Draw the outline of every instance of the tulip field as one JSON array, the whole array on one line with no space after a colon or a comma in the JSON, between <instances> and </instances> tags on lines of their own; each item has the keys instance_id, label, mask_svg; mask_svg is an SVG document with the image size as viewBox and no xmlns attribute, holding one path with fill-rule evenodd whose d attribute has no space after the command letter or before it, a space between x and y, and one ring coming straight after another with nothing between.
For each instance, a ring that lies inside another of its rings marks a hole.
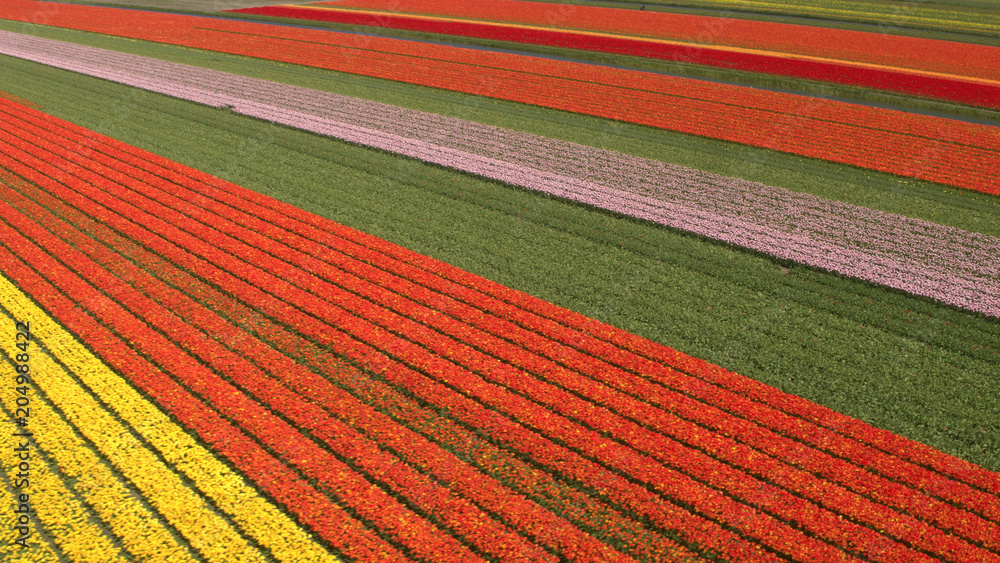
<instances>
[{"instance_id":1,"label":"tulip field","mask_svg":"<svg viewBox=\"0 0 1000 563\"><path fill-rule=\"evenodd\" d=\"M630 69L627 55L608 65L461 44L466 34L444 25L448 45L413 35L405 22L475 21L599 33L638 33L672 42L713 18L614 8L514 1L461 5L431 0L360 0L230 11L145 4L148 9L12 0L0 6L0 311L4 425L2 562L724 561L1000 562L1000 120L991 121L992 46L977 45L984 58L959 62L909 51L907 69L958 77L975 114L913 111ZM846 33L767 35L773 22L734 20L722 43L739 51L757 38L771 50L873 65L904 56L887 45L945 39L890 36L883 55L866 51ZM321 10L366 13L347 29L301 26L272 18ZM562 35L575 49L601 49Z\"/></svg>"}]
</instances>

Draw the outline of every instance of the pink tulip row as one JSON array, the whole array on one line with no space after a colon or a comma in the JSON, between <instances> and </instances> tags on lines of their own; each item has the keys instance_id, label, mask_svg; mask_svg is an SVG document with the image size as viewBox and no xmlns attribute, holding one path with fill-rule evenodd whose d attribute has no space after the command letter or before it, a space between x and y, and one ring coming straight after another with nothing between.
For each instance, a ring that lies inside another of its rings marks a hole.
<instances>
[{"instance_id":1,"label":"pink tulip row","mask_svg":"<svg viewBox=\"0 0 1000 563\"><path fill-rule=\"evenodd\" d=\"M927 297L972 311L1000 317L1000 239L928 222L652 160L452 118L232 74L21 35L6 48L5 53L217 107L231 107L235 112L424 160L672 227L746 248Z\"/></svg>"}]
</instances>

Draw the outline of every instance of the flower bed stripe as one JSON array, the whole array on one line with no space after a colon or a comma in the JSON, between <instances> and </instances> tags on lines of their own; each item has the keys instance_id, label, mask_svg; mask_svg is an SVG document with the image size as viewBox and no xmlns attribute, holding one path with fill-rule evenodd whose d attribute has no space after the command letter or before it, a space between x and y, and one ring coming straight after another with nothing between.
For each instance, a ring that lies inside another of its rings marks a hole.
<instances>
[{"instance_id":1,"label":"flower bed stripe","mask_svg":"<svg viewBox=\"0 0 1000 563\"><path fill-rule=\"evenodd\" d=\"M766 50L703 44L652 38L643 38L588 31L575 31L512 23L500 23L382 12L330 6L306 5L302 6L274 6L237 9L232 12L375 27L384 27L458 36L570 48L677 61L813 80L859 86L992 108L1000 108L1000 81L966 77L949 73L923 71L910 68L872 64ZM993 49L992 55L1000 57L1000 50ZM937 41L934 46L948 45L943 41Z\"/></svg>"},{"instance_id":2,"label":"flower bed stripe","mask_svg":"<svg viewBox=\"0 0 1000 563\"><path fill-rule=\"evenodd\" d=\"M26 106L32 107L39 110L44 109L41 105L35 103L24 99L6 92L0 91L0 97L7 99Z\"/></svg>"},{"instance_id":3,"label":"flower bed stripe","mask_svg":"<svg viewBox=\"0 0 1000 563\"><path fill-rule=\"evenodd\" d=\"M295 63L544 106L752 145L990 193L1000 193L1000 180L993 165L999 155L1000 135L995 128L843 103L605 67L405 41L261 24L86 6L60 5L47 24ZM37 4L29 0L14 0L0 11L0 18L31 22ZM989 140L979 145L959 144L965 137ZM926 130L927 137L901 131L913 128ZM880 128L879 121L891 123L891 129Z\"/></svg>"},{"instance_id":4,"label":"flower bed stripe","mask_svg":"<svg viewBox=\"0 0 1000 563\"><path fill-rule=\"evenodd\" d=\"M259 494L241 477L219 461L159 410L92 354L34 304L6 279L0 278L0 306L9 310L14 318L30 318L34 337L44 345L46 357L57 358L85 388L77 387L75 392L84 395L91 393L105 401L128 428L123 427L123 433L133 432L148 443L150 447L230 517L246 535L251 536L278 561L335 562L339 560L313 540L295 523ZM122 527L118 535L126 545L137 543L129 552L141 560L190 560L195 556L181 546L170 547L173 542L169 536L160 537L163 524L142 515L142 505L125 510L135 498L123 490L112 498L113 488L106 483L81 488L102 495L91 503L95 507L115 506L118 525ZM67 446L52 450L58 459L59 453L82 455L88 453L78 445ZM89 467L73 477L88 480L97 468ZM60 463L61 468L72 467L64 461ZM133 442L130 448L145 447ZM63 368L53 365L50 369L58 371ZM184 552L171 555L171 550Z\"/></svg>"},{"instance_id":5,"label":"flower bed stripe","mask_svg":"<svg viewBox=\"0 0 1000 563\"><path fill-rule=\"evenodd\" d=\"M440 164L689 231L777 256L889 286L985 314L1000 315L1000 285L993 255L1000 251L1000 239L816 197L570 143L374 103L192 67L55 42L34 39L31 50L6 50L30 59L217 106L232 106L235 111Z\"/></svg>"},{"instance_id":6,"label":"flower bed stripe","mask_svg":"<svg viewBox=\"0 0 1000 563\"><path fill-rule=\"evenodd\" d=\"M30 549L26 550L14 542L14 538L7 538L0 542L0 557L13 561L16 557L24 563L59 563L66 560L60 558L60 551L46 539L33 540ZM16 491L10 483L7 472L3 470L0 474L1 491L5 499L9 494L12 499ZM30 525L33 537L37 539L44 527L36 521L32 521ZM49 490L55 494L59 487L54 484Z\"/></svg>"}]
</instances>

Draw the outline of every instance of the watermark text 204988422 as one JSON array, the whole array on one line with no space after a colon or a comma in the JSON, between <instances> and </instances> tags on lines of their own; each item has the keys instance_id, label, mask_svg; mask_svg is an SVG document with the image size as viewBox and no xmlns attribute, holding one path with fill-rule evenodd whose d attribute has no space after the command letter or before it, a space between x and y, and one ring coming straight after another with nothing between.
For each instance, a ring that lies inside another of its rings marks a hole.
<instances>
[{"instance_id":1,"label":"watermark text 204988422","mask_svg":"<svg viewBox=\"0 0 1000 563\"><path fill-rule=\"evenodd\" d=\"M30 346L32 339L29 323L25 321L16 321L14 338L16 351L14 355L15 429L13 435L15 439L13 449L15 471L13 472L14 500L14 530L16 535L15 542L25 549L29 546L28 541L31 530L30 524L30 495L28 491L30 486L31 452L30 405L31 400L29 396L31 383L30 370Z\"/></svg>"}]
</instances>

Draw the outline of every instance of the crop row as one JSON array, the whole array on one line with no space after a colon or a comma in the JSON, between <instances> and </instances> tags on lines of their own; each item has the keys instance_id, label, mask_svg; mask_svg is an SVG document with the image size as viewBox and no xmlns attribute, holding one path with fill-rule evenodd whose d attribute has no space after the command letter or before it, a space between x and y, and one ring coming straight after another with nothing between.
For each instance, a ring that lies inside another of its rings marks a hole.
<instances>
[{"instance_id":1,"label":"crop row","mask_svg":"<svg viewBox=\"0 0 1000 563\"><path fill-rule=\"evenodd\" d=\"M599 448L595 450L595 445L581 443L580 439L574 436L567 436L565 429L574 425L566 420L555 426L548 420L553 416L550 410L548 415L530 403L518 400L517 396L491 385L484 385L484 381L476 377L470 378L471 374L463 371L459 364L465 363L468 368L476 369L488 378L521 388L521 392L526 396L530 396L533 390L517 385L521 382L509 377L503 380L502 365L491 362L489 356L478 354L470 349L464 349L460 346L456 348L452 344L439 349L442 357L451 357L453 363L445 363L414 347L405 340L400 340L385 332L385 328L409 335L410 339L416 338L431 348L443 345L444 340L429 333L418 324L401 320L394 320L392 316L387 316L376 307L369 305L369 310L354 309L353 314L343 315L335 312L337 307L350 307L351 295L340 292L336 303L328 302L323 308L319 308L314 304L318 295L327 295L338 290L325 282L314 279L310 280L311 275L305 275L274 262L273 256L290 254L288 250L277 253L271 253L272 257L256 252L250 247L240 245L234 246L228 237L205 230L204 222L200 227L190 219L171 211L170 208L150 202L140 204L146 199L130 193L119 193L117 198L88 191L87 198L94 202L100 202L111 208L119 207L125 203L116 201L122 197L136 205L143 205L155 211L157 217L167 218L177 225L183 226L192 234L197 233L202 241L211 241L211 246L199 240L193 240L192 236L165 224L159 219L136 208L128 207L128 214L144 218L149 224L154 225L163 232L172 233L171 239L182 242L186 250L199 254L221 265L231 261L234 254L254 256L254 262L270 267L274 271L282 271L287 279L295 281L300 288L308 287L313 294L309 296L285 282L272 278L261 271L249 275L250 265L246 264L237 270L230 268L230 273L244 277L259 287L268 287L271 294L281 297L285 303L293 304L319 318L325 318L330 326L335 326L352 333L354 337L368 342L372 346L391 349L394 356L407 358L409 364L422 367L434 377L441 378L441 371L452 374L447 380L449 385L461 387L472 396L477 395L495 408L506 410L519 419L531 421L533 425L551 435L559 437L561 441L570 440L570 444L576 443L576 448L585 452L590 451L590 455L599 460L607 455ZM631 473L632 478L649 479L648 474L660 474L660 480L676 479L658 465L645 460L643 456L638 457L595 435L590 437L602 448L611 448L619 457L618 461L605 459L603 463L608 464L620 471ZM805 514L812 513L818 522L826 521L826 525L819 526L805 522L816 533L825 534L832 538L843 537L838 535L852 529L851 525L838 524L834 521L824 520L822 513L818 513L807 504L802 504L779 492L778 497L769 499L753 498L748 500L778 513L782 513L782 508L776 506L781 499L786 503L799 504L798 510L806 510ZM681 493L682 498L686 496L686 502L703 506L702 510L708 509L718 517L727 518L726 514L718 512L719 508L725 507L727 503L724 497L704 497L704 493L693 492L688 494ZM662 448L669 443L643 432L637 428L629 430L627 423L625 428L629 432L625 435L633 444L644 439L651 444L664 444L652 448L652 454L662 460L669 454ZM753 479L748 480L742 473L723 470L722 474L727 475L729 494L747 495L739 492L741 488L740 482L752 483ZM51 160L53 155L59 154L56 143L37 141L32 143L36 148L23 145L23 141L15 144L20 148L34 151L43 150L58 151L47 156ZM148 197L154 197L155 191L153 187L158 181L147 176L140 183L130 182L133 188L147 194ZM590 425L602 425L601 420L609 420L607 414L601 414L601 409L595 410L581 403L577 408L586 409L590 412L586 418ZM234 236L238 236L254 238L244 226L244 232L231 226L224 220L219 222L210 221L215 225ZM942 536L938 548L945 550L952 549L962 550L961 543L947 542ZM762 516L755 522L754 528L764 525L764 529L770 528L768 517ZM111 225L122 225L122 219L111 216L105 216L101 218ZM67 194L60 194L68 201L73 201L75 205L86 205L85 201ZM322 264L292 264L300 268L311 265L316 272L323 272ZM47 166L26 155L22 155L23 160L32 162L32 166L37 167ZM877 549L873 543L858 548L875 555ZM111 174L119 182L126 179L112 169L103 175L103 178ZM184 327L177 325L164 325L176 333L183 333ZM166 194L165 188L160 187L161 193L155 197L162 200L165 196L167 201L174 199ZM107 185L99 175L93 175L89 181ZM219 371L225 371L229 363L237 361L231 358L218 367ZM146 302L141 309L145 311L157 309L154 304ZM424 313L411 313L411 316L418 316L426 321L429 317ZM702 478L718 480L717 476L701 473ZM763 472L758 460L757 465L748 467L752 470ZM40 231L36 234L36 240L45 240L45 236ZM184 201L173 201L172 206L185 206ZM219 350L215 350L215 355L225 358L226 354ZM546 402L548 398L535 396L533 400ZM220 254L218 250L229 249L229 258L224 254ZM194 215L204 217L207 207ZM613 426L604 426L605 431L617 431ZM664 484L658 484L654 481L649 484L660 489ZM71 253L67 248L58 247L61 253ZM854 508L856 517L864 514L864 510L857 512L858 508ZM10 150L15 153L21 152L11 144ZM560 405L550 404L549 409L559 409ZM623 410L623 403L619 401L616 409ZM342 341L341 348L351 344L347 341ZM77 190L85 189L85 186L72 186ZM265 294L265 299L255 301L265 303L269 300ZM254 240L260 243L267 243L258 237ZM213 278L219 279L219 275L209 272ZM27 169L20 168L20 173L29 173ZM389 298L393 302L399 304L398 298ZM86 164L86 159L82 162L76 162L78 166ZM40 183L45 178L39 177L34 179ZM636 471L633 465L642 468L641 472ZM572 401L572 397L564 395L564 399ZM853 528L853 533L859 533L861 529ZM816 549L819 545L812 543L811 548ZM706 459L704 463L712 464L711 459ZM373 299L376 295L368 294L369 299ZM713 510L709 508L713 505L720 506ZM61 156L52 161L61 162ZM279 392L273 392L274 396L280 396ZM241 220L246 221L252 219L248 217ZM211 361L207 355L204 361ZM233 373L233 380L239 374ZM444 324L437 327L443 330ZM76 170L79 168L71 168L66 170ZM193 206L190 211L197 211ZM725 466L718 466L717 471ZM371 320L364 321L365 316ZM120 291L128 291L124 287ZM899 533L907 533L900 529ZM49 244L59 244L53 241ZM95 272L90 275L100 275ZM234 287L229 282L228 287ZM831 529L821 529L825 526ZM283 306L278 302L277 307ZM378 324L372 326L373 321ZM584 436L588 432L583 430ZM910 556L917 556L911 552ZM708 501L712 498L717 500ZM721 505L716 504L721 501Z\"/></svg>"},{"instance_id":2,"label":"crop row","mask_svg":"<svg viewBox=\"0 0 1000 563\"><path fill-rule=\"evenodd\" d=\"M696 171L651 160L456 119L211 70L42 39L26 39L17 49L9 48L2 51L51 65L242 113L248 115L455 168L673 227L791 260L910 292L988 315L1000 315L999 269L991 258L1000 250L1000 242L995 238L759 184Z\"/></svg>"},{"instance_id":3,"label":"crop row","mask_svg":"<svg viewBox=\"0 0 1000 563\"><path fill-rule=\"evenodd\" d=\"M160 557L164 560L178 560L205 557L210 560L224 560L223 550L238 553L249 561L264 561L262 553L246 544L246 540L234 535L232 524L219 516L149 450L125 427L118 423L71 379L64 369L36 348L32 359L38 385L45 389L33 397L32 422L37 424L35 435L38 443L57 463L65 481L75 482L87 505L94 507L96 513L88 516L85 510L73 510L74 503L68 499L39 507L46 520L46 528L53 531L60 548L74 561L96 561L119 551L113 543L124 543L125 553L142 558ZM63 535L60 530L73 529L75 522L96 522L75 530L73 534ZM101 524L114 532L112 537L100 529ZM47 473L47 469L37 468L33 475ZM45 475L53 481L59 481L58 475ZM186 539L185 543L178 542L177 533Z\"/></svg>"},{"instance_id":4,"label":"crop row","mask_svg":"<svg viewBox=\"0 0 1000 563\"><path fill-rule=\"evenodd\" d=\"M585 30L688 42L694 43L681 60L696 60L701 46L727 46L874 64L995 80L1000 79L1000 71L989 62L997 58L995 47L898 35L789 24L724 17L575 5L554 4L516 0L499 0L485 4L458 4L443 0L339 0L308 5L342 9L365 10L533 25L561 29Z\"/></svg>"},{"instance_id":5,"label":"crop row","mask_svg":"<svg viewBox=\"0 0 1000 563\"><path fill-rule=\"evenodd\" d=\"M422 43L261 24L163 14L151 14L85 6L61 6L48 23L61 26L313 66L582 113L752 145L992 193L1000 191L1000 181L993 165L1000 142L996 128L849 104L606 67ZM30 22L31 0L18 0L0 10L0 17Z\"/></svg>"},{"instance_id":6,"label":"crop row","mask_svg":"<svg viewBox=\"0 0 1000 563\"><path fill-rule=\"evenodd\" d=\"M862 65L849 62L799 55L643 38L618 36L599 33L551 29L513 24L503 24L363 11L330 7L296 6L271 6L233 10L243 13L277 17L323 21L354 25L384 27L458 36L570 48L684 62L820 81L853 85L991 108L1000 108L1000 84L981 80L971 80L950 74L928 73L895 67Z\"/></svg>"},{"instance_id":7,"label":"crop row","mask_svg":"<svg viewBox=\"0 0 1000 563\"><path fill-rule=\"evenodd\" d=\"M898 33L907 28L922 30L943 30L972 35L995 35L1000 28L1000 16L988 8L956 9L956 5L916 5L910 6L843 0L834 5L816 0L697 0L687 5L713 9L761 12L765 14L803 16L813 19L862 22L871 25L886 33Z\"/></svg>"}]
</instances>

